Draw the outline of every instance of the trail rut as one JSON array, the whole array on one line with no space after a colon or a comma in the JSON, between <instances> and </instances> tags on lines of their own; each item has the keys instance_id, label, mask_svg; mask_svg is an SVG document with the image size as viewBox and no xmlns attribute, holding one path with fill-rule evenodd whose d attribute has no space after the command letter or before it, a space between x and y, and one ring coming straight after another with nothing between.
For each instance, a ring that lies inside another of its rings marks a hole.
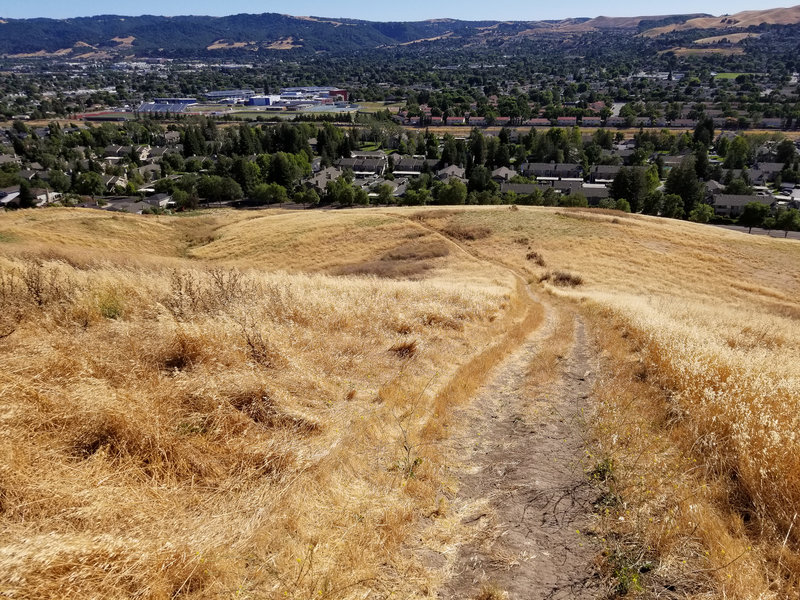
<instances>
[{"instance_id":1,"label":"trail rut","mask_svg":"<svg viewBox=\"0 0 800 600\"><path fill-rule=\"evenodd\" d=\"M599 494L586 475L586 415L589 408L594 369L581 318L574 315L574 344L559 362L559 373L552 383L532 389L525 380L529 368L536 368L535 358L555 329L556 309L549 305L544 325L494 371L471 405L462 409L455 419L462 423L461 434L451 437L449 451L459 460L450 466L459 483L459 491L451 503L471 532L448 566L450 577L438 594L442 600L475 598L487 586L507 593L508 599L587 599L600 597L602 590L595 560L601 548L591 534L592 506Z\"/></svg>"}]
</instances>

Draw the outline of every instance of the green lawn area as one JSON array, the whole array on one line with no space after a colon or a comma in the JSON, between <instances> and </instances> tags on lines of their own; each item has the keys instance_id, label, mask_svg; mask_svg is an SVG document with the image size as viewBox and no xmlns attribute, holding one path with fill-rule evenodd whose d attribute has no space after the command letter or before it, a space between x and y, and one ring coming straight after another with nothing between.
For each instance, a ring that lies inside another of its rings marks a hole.
<instances>
[{"instance_id":1,"label":"green lawn area","mask_svg":"<svg viewBox=\"0 0 800 600\"><path fill-rule=\"evenodd\" d=\"M359 102L360 109L359 112L366 113L372 113L385 110L393 107L398 108L403 106L402 102L387 104L381 101L379 102Z\"/></svg>"},{"instance_id":2,"label":"green lawn area","mask_svg":"<svg viewBox=\"0 0 800 600\"><path fill-rule=\"evenodd\" d=\"M748 75L752 73L731 73L727 72L725 73L718 73L715 77L715 79L728 79L732 80L739 76L740 75Z\"/></svg>"}]
</instances>

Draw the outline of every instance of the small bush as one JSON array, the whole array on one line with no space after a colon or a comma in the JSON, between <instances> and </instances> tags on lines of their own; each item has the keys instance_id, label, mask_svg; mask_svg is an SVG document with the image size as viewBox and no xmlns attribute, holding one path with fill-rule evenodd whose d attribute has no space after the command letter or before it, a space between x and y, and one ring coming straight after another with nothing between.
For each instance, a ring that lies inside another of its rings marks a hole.
<instances>
[{"instance_id":1,"label":"small bush","mask_svg":"<svg viewBox=\"0 0 800 600\"><path fill-rule=\"evenodd\" d=\"M532 261L539 266L543 267L545 266L545 262L542 256L539 252L535 251L529 251L526 255L526 259Z\"/></svg>"},{"instance_id":2,"label":"small bush","mask_svg":"<svg viewBox=\"0 0 800 600\"><path fill-rule=\"evenodd\" d=\"M124 308L124 302L117 289L104 289L97 298L97 307L101 316L108 319L117 319L123 316Z\"/></svg>"},{"instance_id":3,"label":"small bush","mask_svg":"<svg viewBox=\"0 0 800 600\"><path fill-rule=\"evenodd\" d=\"M399 358L405 359L413 357L416 353L418 349L418 344L416 339L413 340L405 341L395 344L390 348L390 352L395 353Z\"/></svg>"},{"instance_id":4,"label":"small bush","mask_svg":"<svg viewBox=\"0 0 800 600\"><path fill-rule=\"evenodd\" d=\"M575 275L565 271L556 271L554 272L548 272L540 278L540 282L548 281L554 285L562 287L575 287L583 284L583 280L581 276Z\"/></svg>"}]
</instances>

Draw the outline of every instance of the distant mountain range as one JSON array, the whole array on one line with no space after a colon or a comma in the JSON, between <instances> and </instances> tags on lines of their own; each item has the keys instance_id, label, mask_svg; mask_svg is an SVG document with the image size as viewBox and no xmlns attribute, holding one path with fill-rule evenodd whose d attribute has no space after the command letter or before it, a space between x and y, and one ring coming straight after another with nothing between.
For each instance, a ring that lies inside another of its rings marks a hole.
<instances>
[{"instance_id":1,"label":"distant mountain range","mask_svg":"<svg viewBox=\"0 0 800 600\"><path fill-rule=\"evenodd\" d=\"M133 17L107 15L67 19L0 19L0 57L59 57L79 59L126 57L181 57L218 56L283 52L340 52L441 42L463 46L504 42L539 36L569 36L602 31L626 32L651 38L695 29L744 31L763 25L787 25L800 23L800 6L789 8L749 11L718 17L705 14L668 15L664 16L576 18L556 21L466 21L440 19L417 22L378 22L316 17L299 17L273 13L236 15L224 17L192 16L166 17L148 15Z\"/></svg>"}]
</instances>

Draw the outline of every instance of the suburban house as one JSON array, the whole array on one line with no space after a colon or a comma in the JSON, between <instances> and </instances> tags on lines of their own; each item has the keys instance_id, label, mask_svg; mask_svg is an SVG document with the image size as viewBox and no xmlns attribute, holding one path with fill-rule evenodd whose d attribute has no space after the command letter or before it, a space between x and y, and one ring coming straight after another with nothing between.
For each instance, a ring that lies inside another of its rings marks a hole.
<instances>
[{"instance_id":1,"label":"suburban house","mask_svg":"<svg viewBox=\"0 0 800 600\"><path fill-rule=\"evenodd\" d=\"M336 166L343 170L351 170L355 176L383 175L388 165L386 157L379 158L359 158L355 157L349 158L342 158L337 161Z\"/></svg>"},{"instance_id":2,"label":"suburban house","mask_svg":"<svg viewBox=\"0 0 800 600\"><path fill-rule=\"evenodd\" d=\"M11 207L18 206L19 202L18 198L20 193L20 189L19 186L12 186L6 188L0 189L0 204L4 207Z\"/></svg>"},{"instance_id":3,"label":"suburban house","mask_svg":"<svg viewBox=\"0 0 800 600\"><path fill-rule=\"evenodd\" d=\"M518 173L512 169L505 167L501 167L491 172L491 176L492 180L499 182L504 181L506 182L511 180L514 177L518 175Z\"/></svg>"},{"instance_id":4,"label":"suburban house","mask_svg":"<svg viewBox=\"0 0 800 600\"><path fill-rule=\"evenodd\" d=\"M713 206L715 214L720 216L737 217L741 214L745 206L752 202L763 204L772 208L775 203L775 199L770 196L737 195L729 194L719 194L713 197Z\"/></svg>"},{"instance_id":5,"label":"suburban house","mask_svg":"<svg viewBox=\"0 0 800 600\"><path fill-rule=\"evenodd\" d=\"M552 124L550 120L545 118L533 118L528 120L525 124L532 127L551 127Z\"/></svg>"},{"instance_id":6,"label":"suburban house","mask_svg":"<svg viewBox=\"0 0 800 600\"><path fill-rule=\"evenodd\" d=\"M453 178L464 180L465 176L465 169L456 165L450 165L436 172L436 177L442 181L448 181Z\"/></svg>"},{"instance_id":7,"label":"suburban house","mask_svg":"<svg viewBox=\"0 0 800 600\"><path fill-rule=\"evenodd\" d=\"M520 164L520 170L523 175L527 177L533 176L538 177L571 178L580 178L582 175L582 168L580 164L564 163L526 163Z\"/></svg>"},{"instance_id":8,"label":"suburban house","mask_svg":"<svg viewBox=\"0 0 800 600\"><path fill-rule=\"evenodd\" d=\"M320 191L324 191L328 183L336 180L343 175L343 170L333 167L328 167L321 170L312 176L305 180L305 184Z\"/></svg>"},{"instance_id":9,"label":"suburban house","mask_svg":"<svg viewBox=\"0 0 800 600\"><path fill-rule=\"evenodd\" d=\"M402 176L414 176L422 173L426 166L432 170L437 166L438 162L436 159L430 159L411 157L405 157L398 160L394 166L394 174Z\"/></svg>"}]
</instances>

